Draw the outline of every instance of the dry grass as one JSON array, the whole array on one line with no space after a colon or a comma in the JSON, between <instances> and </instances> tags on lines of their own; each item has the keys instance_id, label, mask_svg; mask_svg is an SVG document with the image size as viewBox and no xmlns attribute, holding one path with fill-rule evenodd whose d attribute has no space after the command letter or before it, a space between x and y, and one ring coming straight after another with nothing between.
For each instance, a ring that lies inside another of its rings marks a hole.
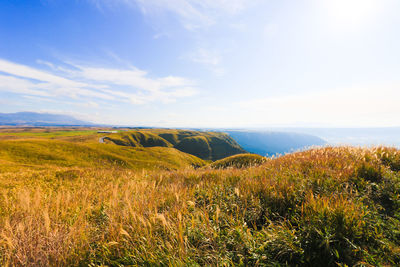
<instances>
[{"instance_id":1,"label":"dry grass","mask_svg":"<svg viewBox=\"0 0 400 267\"><path fill-rule=\"evenodd\" d=\"M238 265L303 265L308 266L367 265L400 265L400 172L395 168L400 161L400 151L387 148L366 149L346 147L316 149L288 155L268 161L258 167L222 170L135 171L122 168L56 167L45 170L37 170L20 168L18 172L13 171L0 173L0 265L20 266L153 265L217 265L221 266Z\"/></svg>"}]
</instances>

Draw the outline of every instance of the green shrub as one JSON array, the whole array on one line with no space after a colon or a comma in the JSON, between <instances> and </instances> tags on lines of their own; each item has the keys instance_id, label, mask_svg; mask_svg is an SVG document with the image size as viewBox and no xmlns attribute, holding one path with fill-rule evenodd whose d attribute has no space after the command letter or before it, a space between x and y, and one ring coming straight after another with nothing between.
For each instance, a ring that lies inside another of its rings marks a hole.
<instances>
[{"instance_id":1,"label":"green shrub","mask_svg":"<svg viewBox=\"0 0 400 267\"><path fill-rule=\"evenodd\" d=\"M256 154L240 154L232 156L213 162L210 166L210 167L216 169L237 168L242 168L253 167L258 166L266 162L268 160L266 158Z\"/></svg>"}]
</instances>

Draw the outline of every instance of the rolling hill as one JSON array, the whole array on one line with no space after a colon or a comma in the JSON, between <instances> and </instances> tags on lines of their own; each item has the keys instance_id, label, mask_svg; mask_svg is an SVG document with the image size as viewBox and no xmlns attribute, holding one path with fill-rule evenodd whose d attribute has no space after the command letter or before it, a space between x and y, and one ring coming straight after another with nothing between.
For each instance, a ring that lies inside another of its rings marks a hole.
<instances>
[{"instance_id":1,"label":"rolling hill","mask_svg":"<svg viewBox=\"0 0 400 267\"><path fill-rule=\"evenodd\" d=\"M29 167L37 169L46 169L56 167L86 167L97 168L99 167L137 169L162 169L166 170L183 168L188 167L197 167L204 166L205 162L197 157L180 151L174 148L166 147L156 147L142 148L124 147L112 145L105 145L93 143L76 143L59 140L43 139L16 140L0 141L0 170L6 171L11 169L16 170L22 167Z\"/></svg>"},{"instance_id":2,"label":"rolling hill","mask_svg":"<svg viewBox=\"0 0 400 267\"><path fill-rule=\"evenodd\" d=\"M162 147L173 147L183 152L194 155L205 160L216 160L237 154L244 153L246 152L238 143L227 134L223 133L182 130L162 129L141 129L143 130L123 131L117 134L112 134L105 137L104 140L109 143L113 143L121 146L144 147L153 147L157 146Z\"/></svg>"}]
</instances>

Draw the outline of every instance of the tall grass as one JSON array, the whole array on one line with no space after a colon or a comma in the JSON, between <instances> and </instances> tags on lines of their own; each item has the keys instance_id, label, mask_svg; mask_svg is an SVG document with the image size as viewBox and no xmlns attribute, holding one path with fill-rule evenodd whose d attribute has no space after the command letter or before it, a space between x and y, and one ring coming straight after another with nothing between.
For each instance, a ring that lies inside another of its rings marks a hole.
<instances>
[{"instance_id":1,"label":"tall grass","mask_svg":"<svg viewBox=\"0 0 400 267\"><path fill-rule=\"evenodd\" d=\"M56 167L45 170L23 169L0 173L0 264L16 266L92 266L153 265L230 266L234 265L271 266L288 265L311 266L353 266L400 265L400 174L397 167L400 162L400 152L394 149L384 148L366 149L347 147L317 149L283 156L266 162L260 166L241 169L185 169L177 171L135 171L122 168Z\"/></svg>"}]
</instances>

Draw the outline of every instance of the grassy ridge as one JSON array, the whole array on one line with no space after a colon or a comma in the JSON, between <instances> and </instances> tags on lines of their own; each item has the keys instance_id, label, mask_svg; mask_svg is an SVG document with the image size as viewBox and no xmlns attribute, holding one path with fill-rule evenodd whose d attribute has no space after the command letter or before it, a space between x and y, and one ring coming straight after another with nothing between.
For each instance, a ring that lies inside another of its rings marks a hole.
<instances>
[{"instance_id":1,"label":"grassy ridge","mask_svg":"<svg viewBox=\"0 0 400 267\"><path fill-rule=\"evenodd\" d=\"M118 134L114 134L104 138L109 141L115 144L124 146L141 147L153 147L157 146L162 147L173 147L170 143L161 137L151 132L145 131L147 132L137 131L133 131L129 132L126 132Z\"/></svg>"},{"instance_id":2,"label":"grassy ridge","mask_svg":"<svg viewBox=\"0 0 400 267\"><path fill-rule=\"evenodd\" d=\"M304 266L359 266L400 265L400 151L388 148L363 149L348 147L315 149L268 160L260 166L241 169L214 170L210 169L168 171L135 171L119 168L54 167L43 170L22 169L14 173L0 173L0 264L33 266L104 265L114 266L129 265L187 265L196 266L213 265L234 266L238 265L263 266L295 265Z\"/></svg>"},{"instance_id":3,"label":"grassy ridge","mask_svg":"<svg viewBox=\"0 0 400 267\"><path fill-rule=\"evenodd\" d=\"M121 146L127 146L139 148L147 147L173 147L183 152L197 156L204 160L216 160L237 154L246 152L228 135L224 133L166 129L142 129L138 130L126 129L120 129L118 133L99 133L96 131L105 129L81 128L44 128L0 128L0 140L42 139L47 140L51 139L77 143L99 143L99 139L102 137L107 144L113 144ZM111 131L116 129L107 129Z\"/></svg>"},{"instance_id":4,"label":"grassy ridge","mask_svg":"<svg viewBox=\"0 0 400 267\"><path fill-rule=\"evenodd\" d=\"M230 137L226 133L193 131L181 130L157 129L145 129L141 130L129 131L122 132L108 136L104 139L117 145L139 147L152 147L156 146L167 147L174 147L181 151L191 154L206 160L218 160L233 155L246 152Z\"/></svg>"},{"instance_id":5,"label":"grassy ridge","mask_svg":"<svg viewBox=\"0 0 400 267\"><path fill-rule=\"evenodd\" d=\"M79 167L117 167L135 169L150 169L154 168L171 169L175 169L193 166L201 166L205 164L202 160L194 156L179 151L173 148L164 148L158 147L144 148L121 147L113 145L108 145L92 143L74 143L57 140L39 140L31 139L26 140L0 141L0 170L5 170L22 166L29 166L39 168L49 168L53 166L64 167L78 166Z\"/></svg>"},{"instance_id":6,"label":"grassy ridge","mask_svg":"<svg viewBox=\"0 0 400 267\"><path fill-rule=\"evenodd\" d=\"M213 157L212 153L213 149L212 149L208 140L205 136L194 136L192 137L186 137L181 140L176 146L176 148L182 151L186 151L187 153L192 154L204 159L212 159Z\"/></svg>"}]
</instances>

